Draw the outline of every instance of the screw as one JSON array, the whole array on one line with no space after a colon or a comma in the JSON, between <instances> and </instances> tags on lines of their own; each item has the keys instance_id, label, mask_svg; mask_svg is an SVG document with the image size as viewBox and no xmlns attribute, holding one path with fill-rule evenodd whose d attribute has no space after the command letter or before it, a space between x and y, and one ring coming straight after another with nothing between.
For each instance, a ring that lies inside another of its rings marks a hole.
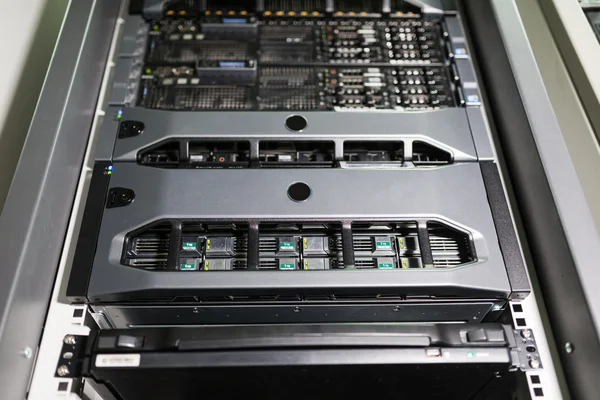
<instances>
[{"instance_id":1,"label":"screw","mask_svg":"<svg viewBox=\"0 0 600 400\"><path fill-rule=\"evenodd\" d=\"M538 369L539 368L541 364L540 364L539 360L533 359L529 362L530 367L536 369Z\"/></svg>"},{"instance_id":2,"label":"screw","mask_svg":"<svg viewBox=\"0 0 600 400\"><path fill-rule=\"evenodd\" d=\"M193 313L197 313L195 314L199 313L199 309L198 308L194 308L193 311Z\"/></svg>"},{"instance_id":3,"label":"screw","mask_svg":"<svg viewBox=\"0 0 600 400\"><path fill-rule=\"evenodd\" d=\"M72 335L66 335L64 339L64 343L70 345L75 345L77 341L76 337Z\"/></svg>"},{"instance_id":4,"label":"screw","mask_svg":"<svg viewBox=\"0 0 600 400\"><path fill-rule=\"evenodd\" d=\"M573 352L574 351L574 347L573 346L570 342L567 342L565 345L565 351L569 354Z\"/></svg>"},{"instance_id":5,"label":"screw","mask_svg":"<svg viewBox=\"0 0 600 400\"><path fill-rule=\"evenodd\" d=\"M521 331L521 336L524 338L528 339L532 337L532 331L529 329L525 329Z\"/></svg>"},{"instance_id":6,"label":"screw","mask_svg":"<svg viewBox=\"0 0 600 400\"><path fill-rule=\"evenodd\" d=\"M301 308L299 307L295 307L294 310L295 313L297 313L301 312Z\"/></svg>"},{"instance_id":7,"label":"screw","mask_svg":"<svg viewBox=\"0 0 600 400\"><path fill-rule=\"evenodd\" d=\"M69 369L67 365L60 365L57 370L57 374L62 377L69 375L70 373Z\"/></svg>"},{"instance_id":8,"label":"screw","mask_svg":"<svg viewBox=\"0 0 600 400\"><path fill-rule=\"evenodd\" d=\"M29 347L25 347L20 353L24 358L29 359L32 357L32 349Z\"/></svg>"}]
</instances>

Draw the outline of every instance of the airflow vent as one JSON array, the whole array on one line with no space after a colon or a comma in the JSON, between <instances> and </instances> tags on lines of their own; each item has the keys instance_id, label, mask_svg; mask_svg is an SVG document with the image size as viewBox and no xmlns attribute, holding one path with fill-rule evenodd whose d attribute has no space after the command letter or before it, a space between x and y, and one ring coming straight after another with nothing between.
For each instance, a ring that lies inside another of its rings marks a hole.
<instances>
[{"instance_id":1,"label":"airflow vent","mask_svg":"<svg viewBox=\"0 0 600 400\"><path fill-rule=\"evenodd\" d=\"M126 264L134 267L152 270L157 270L166 269L167 265L167 257L169 252L170 238L170 226L166 224L155 227L137 236L132 237L127 241Z\"/></svg>"},{"instance_id":2,"label":"airflow vent","mask_svg":"<svg viewBox=\"0 0 600 400\"><path fill-rule=\"evenodd\" d=\"M269 260L261 259L259 262L259 269L277 269L278 267L278 265L277 260L273 259L267 259Z\"/></svg>"},{"instance_id":3,"label":"airflow vent","mask_svg":"<svg viewBox=\"0 0 600 400\"><path fill-rule=\"evenodd\" d=\"M353 241L354 245L354 250L357 251L368 251L370 252L374 250L374 244L371 237L359 238L355 237Z\"/></svg>"},{"instance_id":4,"label":"airflow vent","mask_svg":"<svg viewBox=\"0 0 600 400\"><path fill-rule=\"evenodd\" d=\"M436 267L451 267L474 261L474 257L471 248L470 238L467 234L438 223L433 222L429 222L428 227L430 246L433 258L433 265Z\"/></svg>"},{"instance_id":5,"label":"airflow vent","mask_svg":"<svg viewBox=\"0 0 600 400\"><path fill-rule=\"evenodd\" d=\"M453 161L450 153L424 142L417 141L413 143L413 163L418 166L436 166L449 164Z\"/></svg>"},{"instance_id":6,"label":"airflow vent","mask_svg":"<svg viewBox=\"0 0 600 400\"><path fill-rule=\"evenodd\" d=\"M260 238L259 245L259 251L262 252L274 253L278 251L278 242L276 238Z\"/></svg>"},{"instance_id":7,"label":"airflow vent","mask_svg":"<svg viewBox=\"0 0 600 400\"><path fill-rule=\"evenodd\" d=\"M360 269L370 269L375 268L376 264L376 260L374 259L358 259L356 260L355 261L355 268Z\"/></svg>"}]
</instances>

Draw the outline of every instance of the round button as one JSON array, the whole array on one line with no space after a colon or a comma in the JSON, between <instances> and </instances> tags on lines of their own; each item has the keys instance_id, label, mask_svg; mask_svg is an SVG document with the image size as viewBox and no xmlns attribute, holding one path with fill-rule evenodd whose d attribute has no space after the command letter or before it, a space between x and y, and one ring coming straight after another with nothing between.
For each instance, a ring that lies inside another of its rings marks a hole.
<instances>
[{"instance_id":1,"label":"round button","mask_svg":"<svg viewBox=\"0 0 600 400\"><path fill-rule=\"evenodd\" d=\"M288 187L288 197L293 201L298 202L302 202L307 200L311 195L311 189L306 183L302 182L296 182Z\"/></svg>"},{"instance_id":2,"label":"round button","mask_svg":"<svg viewBox=\"0 0 600 400\"><path fill-rule=\"evenodd\" d=\"M300 132L306 128L307 126L307 119L300 115L292 115L286 119L285 125L288 130L296 132Z\"/></svg>"}]
</instances>

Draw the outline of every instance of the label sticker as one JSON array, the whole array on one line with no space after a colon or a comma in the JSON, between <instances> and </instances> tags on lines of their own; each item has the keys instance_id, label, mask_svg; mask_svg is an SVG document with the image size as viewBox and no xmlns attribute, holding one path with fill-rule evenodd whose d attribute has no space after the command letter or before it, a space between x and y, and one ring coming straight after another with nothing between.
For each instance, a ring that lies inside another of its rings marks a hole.
<instances>
[{"instance_id":1,"label":"label sticker","mask_svg":"<svg viewBox=\"0 0 600 400\"><path fill-rule=\"evenodd\" d=\"M294 264L290 264L282 263L280 265L280 269L288 270L292 270L295 269L295 265Z\"/></svg>"},{"instance_id":2,"label":"label sticker","mask_svg":"<svg viewBox=\"0 0 600 400\"><path fill-rule=\"evenodd\" d=\"M181 270L195 270L196 268L195 264L186 263L182 263L180 267Z\"/></svg>"},{"instance_id":3,"label":"label sticker","mask_svg":"<svg viewBox=\"0 0 600 400\"><path fill-rule=\"evenodd\" d=\"M377 249L391 249L391 242L387 241L376 241L376 245Z\"/></svg>"},{"instance_id":4,"label":"label sticker","mask_svg":"<svg viewBox=\"0 0 600 400\"><path fill-rule=\"evenodd\" d=\"M292 242L280 242L279 248L280 246L280 251L286 251L288 250L293 251L294 249L294 243Z\"/></svg>"},{"instance_id":5,"label":"label sticker","mask_svg":"<svg viewBox=\"0 0 600 400\"><path fill-rule=\"evenodd\" d=\"M197 250L197 246L196 242L183 242L182 246L183 250L188 251L195 251Z\"/></svg>"},{"instance_id":6,"label":"label sticker","mask_svg":"<svg viewBox=\"0 0 600 400\"><path fill-rule=\"evenodd\" d=\"M455 48L454 50L454 54L457 56L465 56L467 55L467 51L466 48Z\"/></svg>"},{"instance_id":7,"label":"label sticker","mask_svg":"<svg viewBox=\"0 0 600 400\"><path fill-rule=\"evenodd\" d=\"M378 268L383 269L393 269L394 267L393 263L379 263L378 266Z\"/></svg>"},{"instance_id":8,"label":"label sticker","mask_svg":"<svg viewBox=\"0 0 600 400\"><path fill-rule=\"evenodd\" d=\"M141 354L100 354L102 355L97 355L95 365L97 367L139 367L141 358Z\"/></svg>"}]
</instances>

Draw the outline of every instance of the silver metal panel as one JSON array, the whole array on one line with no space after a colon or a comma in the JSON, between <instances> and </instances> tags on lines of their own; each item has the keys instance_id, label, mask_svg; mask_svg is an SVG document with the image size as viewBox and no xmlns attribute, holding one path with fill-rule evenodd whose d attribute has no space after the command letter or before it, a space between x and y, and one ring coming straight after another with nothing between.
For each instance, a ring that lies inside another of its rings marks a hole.
<instances>
[{"instance_id":1,"label":"silver metal panel","mask_svg":"<svg viewBox=\"0 0 600 400\"><path fill-rule=\"evenodd\" d=\"M600 281L600 272L597 267L597 251L600 247L600 238L573 165L559 125L555 116L532 52L528 42L515 4L511 1L493 0L494 8L498 18L503 38L529 119L539 152L567 238L568 242L595 325L596 331L600 331L600 292L597 288Z\"/></svg>"},{"instance_id":2,"label":"silver metal panel","mask_svg":"<svg viewBox=\"0 0 600 400\"><path fill-rule=\"evenodd\" d=\"M126 18L123 28L123 36L120 44L119 53L119 57L133 57L137 48L138 32L143 21L142 17L137 15L131 15Z\"/></svg>"},{"instance_id":3,"label":"silver metal panel","mask_svg":"<svg viewBox=\"0 0 600 400\"><path fill-rule=\"evenodd\" d=\"M127 88L128 84L131 67L133 59L128 57L126 58L119 58L114 69L114 73L113 78L111 95L109 99L109 104L113 105L114 104L118 105L124 103L127 92Z\"/></svg>"},{"instance_id":4,"label":"silver metal panel","mask_svg":"<svg viewBox=\"0 0 600 400\"><path fill-rule=\"evenodd\" d=\"M2 397L8 399L24 398L34 358L26 358L19 352L29 347L32 353L36 352L45 318L75 191L95 109L98 92L111 37L120 2L116 0L101 1L79 0L71 3L52 62L0 220L0 252L3 256L3 267L0 271L0 357L1 361L0 384L3 389Z\"/></svg>"},{"instance_id":5,"label":"silver metal panel","mask_svg":"<svg viewBox=\"0 0 600 400\"><path fill-rule=\"evenodd\" d=\"M478 158L480 161L487 160L495 160L495 154L492 146L489 128L484 116L483 108L477 107L468 107L466 110L473 138L477 153Z\"/></svg>"},{"instance_id":6,"label":"silver metal panel","mask_svg":"<svg viewBox=\"0 0 600 400\"><path fill-rule=\"evenodd\" d=\"M171 137L228 138L234 139L243 137L255 139L268 138L292 139L299 138L321 140L328 139L340 142L344 139L374 139L401 140L402 138L427 139L434 144L438 144L452 152L455 160L466 161L475 161L477 157L467 118L464 109L447 109L429 112L391 113L365 113L357 112L342 114L331 112L179 112L133 108L123 110L123 120L142 121L145 125L144 132L140 136L124 139L118 139L114 145L114 161L134 161L139 149ZM113 118L119 109L112 107L107 112L107 117L101 131L97 159L108 159L117 135L117 122ZM300 114L306 117L309 126L300 133L290 132L285 126L285 119L292 114Z\"/></svg>"},{"instance_id":7,"label":"silver metal panel","mask_svg":"<svg viewBox=\"0 0 600 400\"><path fill-rule=\"evenodd\" d=\"M396 285L403 287L442 287L446 285L455 289L473 287L506 295L511 292L479 167L475 164L464 164L430 170L417 169L400 171L386 170L349 170L339 169L317 170L306 169L188 170L164 170L128 164L116 165L109 186L131 188L137 197L128 207L105 209L89 289L89 297L154 287L169 288L220 288L225 283L233 288L268 287L270 280L279 286L292 288L345 287ZM150 272L120 265L124 236L131 230L162 218L253 219L321 220L362 218L391 220L417 218L441 218L471 231L479 262L452 269L419 271L378 271L374 275L359 271L319 271L318 283L310 273L290 274L263 271L257 272L210 273ZM312 197L304 203L292 202L287 195L289 184L301 181L312 187Z\"/></svg>"}]
</instances>

